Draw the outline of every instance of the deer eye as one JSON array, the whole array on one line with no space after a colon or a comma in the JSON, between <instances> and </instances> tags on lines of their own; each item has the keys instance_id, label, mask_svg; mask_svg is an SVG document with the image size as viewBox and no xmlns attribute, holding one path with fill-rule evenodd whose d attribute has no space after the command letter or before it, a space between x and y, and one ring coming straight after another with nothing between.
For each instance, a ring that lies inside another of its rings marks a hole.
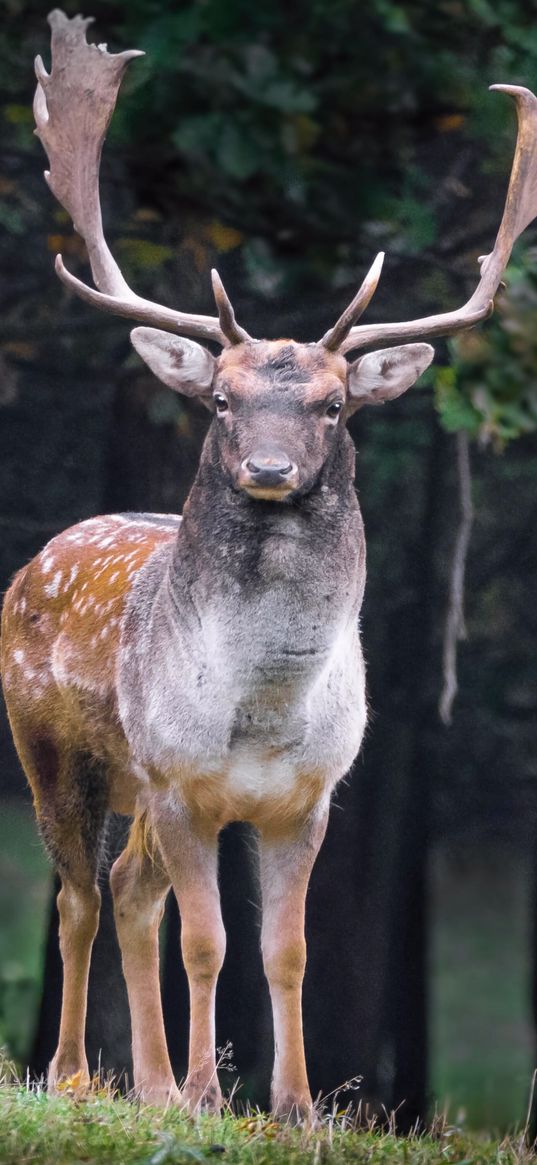
<instances>
[{"instance_id":1,"label":"deer eye","mask_svg":"<svg viewBox=\"0 0 537 1165\"><path fill-rule=\"evenodd\" d=\"M214 396L216 411L221 414L226 412L229 408L228 402L223 394L217 393Z\"/></svg>"},{"instance_id":2,"label":"deer eye","mask_svg":"<svg viewBox=\"0 0 537 1165\"><path fill-rule=\"evenodd\" d=\"M326 415L331 419L337 419L341 411L342 407L342 402L338 401L332 401L328 406L326 410Z\"/></svg>"}]
</instances>

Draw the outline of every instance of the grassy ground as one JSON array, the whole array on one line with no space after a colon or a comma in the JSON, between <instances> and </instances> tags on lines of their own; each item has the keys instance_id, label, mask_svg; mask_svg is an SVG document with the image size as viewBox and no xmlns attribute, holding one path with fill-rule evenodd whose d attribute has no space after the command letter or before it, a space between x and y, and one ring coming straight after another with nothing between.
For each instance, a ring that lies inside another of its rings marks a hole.
<instances>
[{"instance_id":1,"label":"grassy ground","mask_svg":"<svg viewBox=\"0 0 537 1165\"><path fill-rule=\"evenodd\" d=\"M525 1147L522 1135L501 1143L444 1126L421 1138L398 1139L390 1133L374 1129L355 1131L341 1115L325 1118L314 1131L279 1126L262 1115L235 1117L230 1114L218 1119L206 1116L194 1122L175 1112L143 1108L124 1100L111 1100L103 1091L84 1100L65 1097L50 1098L40 1091L29 1091L18 1084L0 1085L0 1165L189 1165L221 1161L225 1165L406 1165L522 1165L537 1160Z\"/></svg>"}]
</instances>

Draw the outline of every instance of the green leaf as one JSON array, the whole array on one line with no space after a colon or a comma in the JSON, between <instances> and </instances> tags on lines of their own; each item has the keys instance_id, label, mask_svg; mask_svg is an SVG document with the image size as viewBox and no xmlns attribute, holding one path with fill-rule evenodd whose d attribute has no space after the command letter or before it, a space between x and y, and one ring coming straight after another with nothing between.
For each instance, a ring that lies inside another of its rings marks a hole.
<instances>
[{"instance_id":1,"label":"green leaf","mask_svg":"<svg viewBox=\"0 0 537 1165\"><path fill-rule=\"evenodd\" d=\"M149 240L137 238L122 238L117 241L117 249L132 266L144 269L159 269L166 262L174 257L174 252L172 248Z\"/></svg>"},{"instance_id":2,"label":"green leaf","mask_svg":"<svg viewBox=\"0 0 537 1165\"><path fill-rule=\"evenodd\" d=\"M257 170L259 166L259 152L253 139L237 124L229 122L223 129L218 142L217 151L217 162L226 173L240 181L250 178Z\"/></svg>"},{"instance_id":3,"label":"green leaf","mask_svg":"<svg viewBox=\"0 0 537 1165\"><path fill-rule=\"evenodd\" d=\"M467 431L473 436L477 435L482 418L481 414L462 393L457 386L455 369L451 368L440 368L437 372L434 385L435 405L445 428L450 432L456 432L461 429Z\"/></svg>"}]
</instances>

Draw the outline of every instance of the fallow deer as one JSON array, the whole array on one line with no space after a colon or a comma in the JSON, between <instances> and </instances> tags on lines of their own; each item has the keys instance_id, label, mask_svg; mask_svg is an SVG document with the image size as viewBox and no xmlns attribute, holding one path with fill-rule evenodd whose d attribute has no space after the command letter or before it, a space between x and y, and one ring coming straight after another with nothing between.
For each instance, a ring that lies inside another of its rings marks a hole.
<instances>
[{"instance_id":1,"label":"fallow deer","mask_svg":"<svg viewBox=\"0 0 537 1165\"><path fill-rule=\"evenodd\" d=\"M214 414L183 517L127 513L90 519L57 536L15 578L4 602L1 674L16 747L33 792L40 830L63 883L59 898L64 982L59 1044L49 1070L49 1086L87 1069L84 1038L89 961L99 913L98 866L106 814L111 810L134 817L129 843L111 871L115 913L131 1010L135 1088L144 1101L216 1108L221 1104L214 1049L214 999L225 947L217 881L218 833L228 822L245 819L257 829L263 914L261 946L273 1007L276 1052L272 1088L274 1113L307 1118L311 1107L302 1039L301 988L305 964L304 909L309 876L324 835L332 791L358 753L366 721L365 681L358 622L365 580L365 542L354 480L354 448L344 425L355 409L393 399L408 389L430 363L434 349L419 341L368 352L349 364L346 354L382 343L452 334L487 318L514 241L537 212L537 100L527 89L497 85L516 100L519 132L506 206L493 251L482 263L478 289L461 309L398 324L356 325L376 288L383 256L378 257L353 301L318 343L253 339L238 324L219 277L212 273L218 317L186 314L151 303L130 291L106 244L101 224L98 179L101 149L125 67L136 51L114 55L86 42L87 19L52 12L52 71L37 58L36 123L51 166L46 180L85 241L96 290L67 273L59 256L55 268L64 284L94 306L141 322L130 336L137 351L166 386L203 402ZM190 1056L187 1080L179 1091L171 1071L162 1019L158 963L158 929L170 884L178 900L182 923L182 952L190 988ZM206 339L222 346L218 357L195 341Z\"/></svg>"}]
</instances>

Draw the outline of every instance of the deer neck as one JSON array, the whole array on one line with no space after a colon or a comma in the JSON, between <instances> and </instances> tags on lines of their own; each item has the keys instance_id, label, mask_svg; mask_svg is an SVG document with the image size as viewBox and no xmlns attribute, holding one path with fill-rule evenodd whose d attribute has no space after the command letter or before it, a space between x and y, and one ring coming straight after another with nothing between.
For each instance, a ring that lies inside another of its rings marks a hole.
<instances>
[{"instance_id":1,"label":"deer neck","mask_svg":"<svg viewBox=\"0 0 537 1165\"><path fill-rule=\"evenodd\" d=\"M351 439L344 431L310 492L289 502L277 503L258 501L232 487L218 457L215 440L210 431L204 448L197 475L184 509L182 528L177 542L170 578L170 587L184 588L184 571L188 570L197 595L207 600L243 593L251 597L270 588L290 590L299 588L302 602L309 592L339 586L342 577L355 575L364 553L362 522L353 483L355 451Z\"/></svg>"},{"instance_id":2,"label":"deer neck","mask_svg":"<svg viewBox=\"0 0 537 1165\"><path fill-rule=\"evenodd\" d=\"M357 703L363 681L357 620L365 578L365 553L361 516L353 488L354 449L346 436L310 492L289 505L257 502L233 490L206 445L172 553L157 551L135 583L123 638L130 651L122 659L119 682L119 714L131 745L140 762L172 771L186 764L204 772L240 743L257 748L264 742L283 749L328 717L331 724L333 704ZM323 746L332 754L336 748L331 730L322 728ZM314 732L313 750L317 756L321 744Z\"/></svg>"}]
</instances>

